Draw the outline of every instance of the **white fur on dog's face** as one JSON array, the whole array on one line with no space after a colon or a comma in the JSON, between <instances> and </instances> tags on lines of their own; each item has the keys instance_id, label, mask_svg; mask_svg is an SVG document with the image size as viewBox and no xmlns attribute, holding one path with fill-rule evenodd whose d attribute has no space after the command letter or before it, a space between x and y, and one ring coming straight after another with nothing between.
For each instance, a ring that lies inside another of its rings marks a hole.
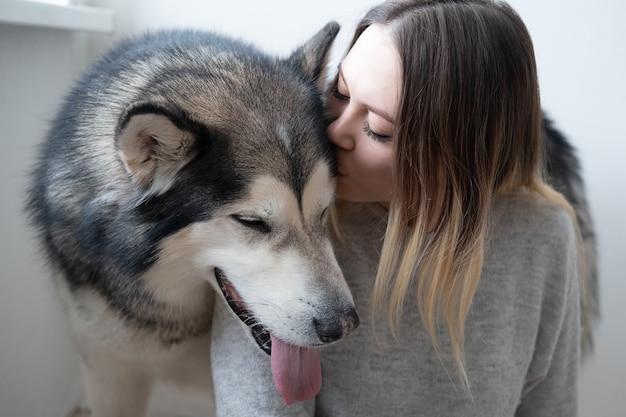
<instances>
[{"instance_id":1,"label":"white fur on dog's face","mask_svg":"<svg viewBox=\"0 0 626 417\"><path fill-rule=\"evenodd\" d=\"M220 211L210 221L193 224L163 241L158 262L144 275L156 296L188 306L199 301L197 294L202 284L208 280L222 297L214 275L214 268L222 270L256 320L283 341L300 346L312 346L322 344L315 330L316 317L337 311L353 305L351 296L333 253L328 230L328 207L332 200L334 188L327 163L319 162L303 190L300 205L292 188L271 176L261 176L252 181L244 198Z\"/></svg>"}]
</instances>

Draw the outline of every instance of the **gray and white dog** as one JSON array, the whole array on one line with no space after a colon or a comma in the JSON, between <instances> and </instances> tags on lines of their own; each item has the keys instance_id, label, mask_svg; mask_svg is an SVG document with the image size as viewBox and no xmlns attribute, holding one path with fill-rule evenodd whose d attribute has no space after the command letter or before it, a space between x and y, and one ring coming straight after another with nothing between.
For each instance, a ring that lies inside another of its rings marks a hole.
<instances>
[{"instance_id":1,"label":"gray and white dog","mask_svg":"<svg viewBox=\"0 0 626 417\"><path fill-rule=\"evenodd\" d=\"M212 313L216 294L226 299L265 352L281 355L284 367L295 366L321 384L315 346L331 343L350 333L359 324L351 296L332 250L328 230L329 205L334 197L335 156L325 134L326 116L323 101L327 57L339 26L332 22L285 60L268 56L247 44L211 33L192 31L168 31L144 35L115 47L87 72L68 95L42 147L29 195L28 207L69 313L82 355L93 417L144 416L151 386L159 378L183 385L198 385L211 391L209 344ZM277 387L298 391L297 381L277 381ZM309 395L313 393L291 392L285 396ZM289 364L296 357L309 363ZM288 378L287 371L274 378Z\"/></svg>"},{"instance_id":2,"label":"gray and white dog","mask_svg":"<svg viewBox=\"0 0 626 417\"><path fill-rule=\"evenodd\" d=\"M145 414L152 385L160 379L213 391L209 357L212 314L216 295L223 298L248 327L261 348L279 359L282 367L297 366L319 384L319 359L312 348L338 340L355 329L359 321L348 289L334 257L328 235L328 209L334 193L334 156L325 134L327 122L323 105L326 62L339 26L331 23L285 60L268 56L247 44L214 34L194 31L157 32L127 41L112 49L82 77L68 95L42 147L28 196L28 209L67 308L82 355L92 412L95 417L141 417ZM549 178L576 208L588 256L584 288L591 301L583 301L584 346L591 346L590 323L596 313L595 237L576 156L567 141L546 122ZM286 400L315 395L293 381L281 380L284 369L274 379ZM297 356L303 363L288 363Z\"/></svg>"}]
</instances>

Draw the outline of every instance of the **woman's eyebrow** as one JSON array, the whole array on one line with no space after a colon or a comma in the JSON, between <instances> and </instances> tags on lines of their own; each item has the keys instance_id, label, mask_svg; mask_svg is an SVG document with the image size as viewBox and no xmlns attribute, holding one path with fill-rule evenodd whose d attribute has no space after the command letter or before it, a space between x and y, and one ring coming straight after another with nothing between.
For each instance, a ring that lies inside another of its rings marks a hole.
<instances>
[{"instance_id":1,"label":"woman's eyebrow","mask_svg":"<svg viewBox=\"0 0 626 417\"><path fill-rule=\"evenodd\" d=\"M395 124L394 118L387 112L382 109L374 107L375 106L369 105L368 104L368 109L369 107L370 111L377 114L387 121L392 124Z\"/></svg>"}]
</instances>

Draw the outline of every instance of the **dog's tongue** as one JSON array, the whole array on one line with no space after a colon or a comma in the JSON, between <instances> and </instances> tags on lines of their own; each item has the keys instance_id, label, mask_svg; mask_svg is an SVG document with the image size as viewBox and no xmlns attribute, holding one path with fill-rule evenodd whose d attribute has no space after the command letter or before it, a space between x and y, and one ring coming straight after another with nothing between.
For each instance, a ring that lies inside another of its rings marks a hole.
<instances>
[{"instance_id":1,"label":"dog's tongue","mask_svg":"<svg viewBox=\"0 0 626 417\"><path fill-rule=\"evenodd\" d=\"M314 397L320 391L322 381L320 360L318 351L313 348L306 348L289 345L272 335L271 338L272 343L271 354L271 365L274 382L278 390L283 397L286 404L290 405L298 401L305 401Z\"/></svg>"}]
</instances>

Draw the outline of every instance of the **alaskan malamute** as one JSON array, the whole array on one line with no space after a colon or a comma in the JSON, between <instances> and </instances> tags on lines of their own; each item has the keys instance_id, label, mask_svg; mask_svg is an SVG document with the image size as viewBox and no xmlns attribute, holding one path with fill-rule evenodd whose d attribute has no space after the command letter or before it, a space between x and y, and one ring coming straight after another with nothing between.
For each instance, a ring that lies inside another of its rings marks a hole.
<instances>
[{"instance_id":1,"label":"alaskan malamute","mask_svg":"<svg viewBox=\"0 0 626 417\"><path fill-rule=\"evenodd\" d=\"M212 33L193 31L168 31L149 34L117 45L80 79L67 98L44 143L29 193L29 210L66 303L83 359L93 417L144 416L151 387L156 379L203 386L212 393L209 340L215 293L225 298L265 352L280 351L283 363L301 357L300 372L310 372L310 380L321 384L319 358L314 347L330 343L348 335L359 323L352 299L333 253L328 234L329 204L333 201L335 168L332 148L326 137L326 117L323 102L327 58L339 25L331 23L285 60L267 56L248 44ZM314 396L295 381L275 381L287 402Z\"/></svg>"}]
</instances>

